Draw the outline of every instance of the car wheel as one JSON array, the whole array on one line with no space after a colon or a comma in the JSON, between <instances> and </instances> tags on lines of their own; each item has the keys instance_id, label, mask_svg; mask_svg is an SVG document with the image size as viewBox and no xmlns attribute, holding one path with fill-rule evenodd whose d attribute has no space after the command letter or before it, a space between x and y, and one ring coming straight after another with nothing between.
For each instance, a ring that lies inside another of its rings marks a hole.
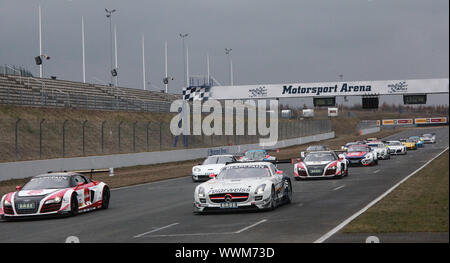
<instances>
[{"instance_id":1,"label":"car wheel","mask_svg":"<svg viewBox=\"0 0 450 263\"><path fill-rule=\"evenodd\" d=\"M109 188L105 186L102 194L102 204L101 208L104 209L108 209L109 205L110 197L110 192Z\"/></svg>"},{"instance_id":2,"label":"car wheel","mask_svg":"<svg viewBox=\"0 0 450 263\"><path fill-rule=\"evenodd\" d=\"M293 193L292 188L291 182L290 180L286 180L287 186L285 200L287 204L288 202L288 204L292 202L292 191Z\"/></svg>"},{"instance_id":3,"label":"car wheel","mask_svg":"<svg viewBox=\"0 0 450 263\"><path fill-rule=\"evenodd\" d=\"M275 209L276 205L275 194L275 190L273 186L272 185L271 191L270 204L268 210L271 211Z\"/></svg>"},{"instance_id":4,"label":"car wheel","mask_svg":"<svg viewBox=\"0 0 450 263\"><path fill-rule=\"evenodd\" d=\"M71 206L70 215L72 216L76 216L78 213L78 199L76 194L73 194L71 197L70 208Z\"/></svg>"}]
</instances>

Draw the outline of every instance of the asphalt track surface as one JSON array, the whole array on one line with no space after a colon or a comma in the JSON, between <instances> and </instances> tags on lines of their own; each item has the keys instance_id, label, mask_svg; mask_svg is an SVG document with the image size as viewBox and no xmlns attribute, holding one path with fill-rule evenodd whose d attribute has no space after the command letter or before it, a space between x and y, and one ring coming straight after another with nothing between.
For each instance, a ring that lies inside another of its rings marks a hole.
<instances>
[{"instance_id":1,"label":"asphalt track surface","mask_svg":"<svg viewBox=\"0 0 450 263\"><path fill-rule=\"evenodd\" d=\"M429 132L436 132L437 144L428 144L423 148L410 152L405 156L392 156L391 160L381 160L377 166L369 167L350 167L348 177L340 179L297 181L293 180L293 202L269 212L231 213L196 215L192 213L193 192L196 185L189 177L185 177L153 183L116 189L111 192L110 208L86 213L73 217L6 222L0 221L0 242L64 242L68 236L77 236L81 242L244 242L313 242L372 201L409 174L442 151L449 145L449 128L413 129L404 131L387 138L394 139ZM279 168L293 177L292 164L281 164ZM174 164L174 174L178 170Z\"/></svg>"}]
</instances>

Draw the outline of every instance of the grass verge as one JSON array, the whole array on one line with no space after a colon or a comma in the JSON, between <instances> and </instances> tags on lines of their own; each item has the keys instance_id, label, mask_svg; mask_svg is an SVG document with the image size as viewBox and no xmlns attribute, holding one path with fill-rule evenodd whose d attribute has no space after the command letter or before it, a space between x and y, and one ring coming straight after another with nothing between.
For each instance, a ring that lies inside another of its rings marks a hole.
<instances>
[{"instance_id":1,"label":"grass verge","mask_svg":"<svg viewBox=\"0 0 450 263\"><path fill-rule=\"evenodd\" d=\"M448 150L398 187L383 199L349 224L341 231L344 233L376 233L399 232L449 232L449 152Z\"/></svg>"}]
</instances>

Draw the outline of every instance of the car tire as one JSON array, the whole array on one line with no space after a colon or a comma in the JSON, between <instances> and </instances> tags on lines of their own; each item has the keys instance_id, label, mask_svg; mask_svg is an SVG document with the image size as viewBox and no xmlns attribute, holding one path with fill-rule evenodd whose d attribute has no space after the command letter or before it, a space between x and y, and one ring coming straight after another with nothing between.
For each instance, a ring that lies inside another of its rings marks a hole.
<instances>
[{"instance_id":1,"label":"car tire","mask_svg":"<svg viewBox=\"0 0 450 263\"><path fill-rule=\"evenodd\" d=\"M197 180L195 180L193 176L192 179L192 181L195 183L199 181Z\"/></svg>"},{"instance_id":2,"label":"car tire","mask_svg":"<svg viewBox=\"0 0 450 263\"><path fill-rule=\"evenodd\" d=\"M78 199L76 194L72 194L70 204L70 216L76 216L78 214L79 210L78 203Z\"/></svg>"},{"instance_id":3,"label":"car tire","mask_svg":"<svg viewBox=\"0 0 450 263\"><path fill-rule=\"evenodd\" d=\"M105 186L102 193L102 204L101 209L108 209L109 205L110 197L110 191L108 187L106 186Z\"/></svg>"},{"instance_id":4,"label":"car tire","mask_svg":"<svg viewBox=\"0 0 450 263\"><path fill-rule=\"evenodd\" d=\"M270 211L274 210L276 206L275 194L275 190L273 186L272 185L271 192L270 205L268 209Z\"/></svg>"}]
</instances>

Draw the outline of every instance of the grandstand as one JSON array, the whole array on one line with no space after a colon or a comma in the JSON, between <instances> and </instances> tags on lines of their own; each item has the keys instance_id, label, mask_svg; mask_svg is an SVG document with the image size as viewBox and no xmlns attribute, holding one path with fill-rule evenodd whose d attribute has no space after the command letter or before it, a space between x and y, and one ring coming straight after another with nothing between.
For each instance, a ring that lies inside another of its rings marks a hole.
<instances>
[{"instance_id":1,"label":"grandstand","mask_svg":"<svg viewBox=\"0 0 450 263\"><path fill-rule=\"evenodd\" d=\"M181 95L150 91L130 88L106 86L104 85L52 79L31 77L26 77L18 75L0 75L0 104L9 104L40 107L63 107L102 110L127 111L160 112L168 112L170 108L170 104L173 100L180 99Z\"/></svg>"}]
</instances>

